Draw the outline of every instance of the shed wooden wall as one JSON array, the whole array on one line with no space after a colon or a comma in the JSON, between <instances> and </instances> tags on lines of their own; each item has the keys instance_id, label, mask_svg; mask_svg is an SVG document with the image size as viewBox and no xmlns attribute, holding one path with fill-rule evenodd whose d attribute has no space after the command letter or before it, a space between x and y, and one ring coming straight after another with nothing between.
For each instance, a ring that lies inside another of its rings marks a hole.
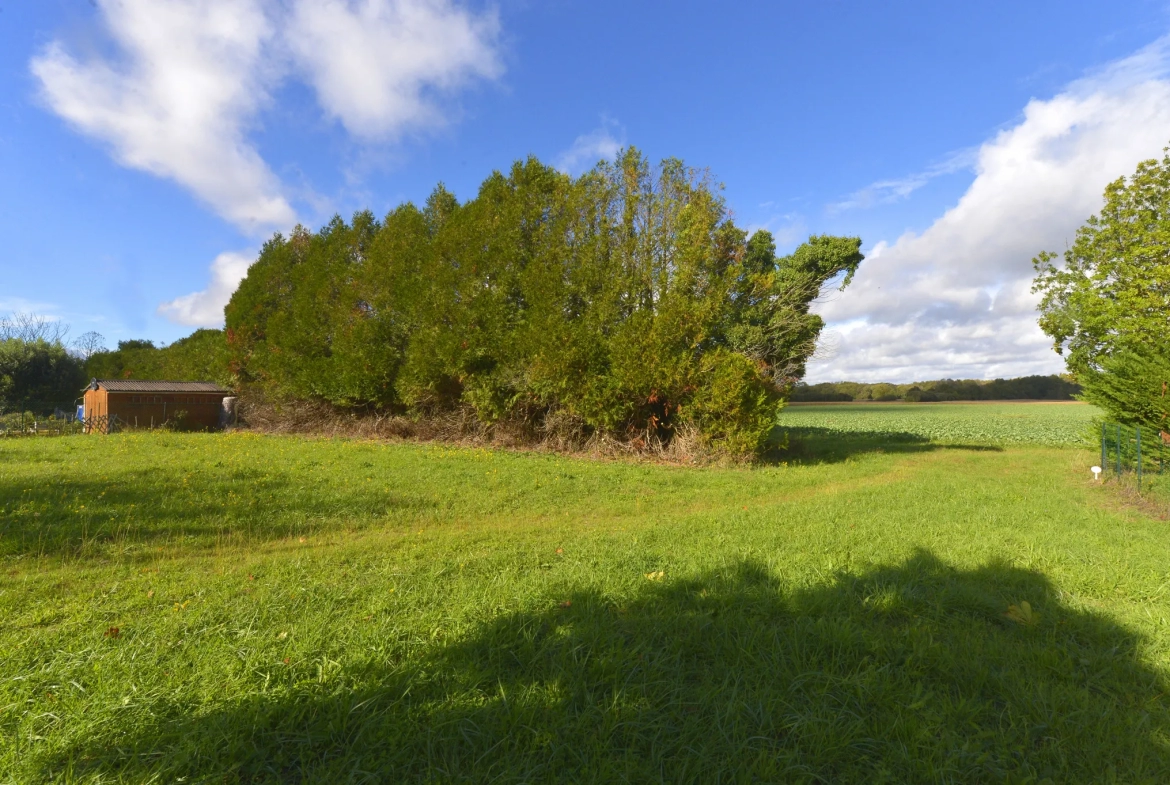
<instances>
[{"instance_id":1,"label":"shed wooden wall","mask_svg":"<svg viewBox=\"0 0 1170 785\"><path fill-rule=\"evenodd\" d=\"M107 391L99 388L98 390L90 389L85 390L83 402L85 418L105 416L108 412L108 408Z\"/></svg>"},{"instance_id":2,"label":"shed wooden wall","mask_svg":"<svg viewBox=\"0 0 1170 785\"><path fill-rule=\"evenodd\" d=\"M141 428L158 427L167 422L175 422L179 414L183 413L183 424L188 427L203 428L218 428L224 393L189 393L111 392L100 388L85 392L85 417L115 416L129 426Z\"/></svg>"}]
</instances>

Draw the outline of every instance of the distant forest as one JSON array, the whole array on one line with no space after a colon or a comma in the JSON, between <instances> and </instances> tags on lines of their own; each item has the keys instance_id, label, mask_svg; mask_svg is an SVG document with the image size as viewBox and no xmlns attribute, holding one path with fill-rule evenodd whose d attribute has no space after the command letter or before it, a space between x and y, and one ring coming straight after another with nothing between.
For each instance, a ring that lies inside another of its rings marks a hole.
<instances>
[{"instance_id":1,"label":"distant forest","mask_svg":"<svg viewBox=\"0 0 1170 785\"><path fill-rule=\"evenodd\" d=\"M214 382L226 387L234 387L234 379L230 369L227 344L223 330L199 329L190 335L164 347L158 347L150 340L135 340L119 341L117 349L94 352L85 362L85 373L88 378L159 380L197 380Z\"/></svg>"},{"instance_id":2,"label":"distant forest","mask_svg":"<svg viewBox=\"0 0 1170 785\"><path fill-rule=\"evenodd\" d=\"M1081 390L1080 386L1056 375L989 380L960 380L946 379L902 384L843 382L808 384L796 384L789 399L794 402L896 401L917 402L973 401L984 400L1072 400Z\"/></svg>"}]
</instances>

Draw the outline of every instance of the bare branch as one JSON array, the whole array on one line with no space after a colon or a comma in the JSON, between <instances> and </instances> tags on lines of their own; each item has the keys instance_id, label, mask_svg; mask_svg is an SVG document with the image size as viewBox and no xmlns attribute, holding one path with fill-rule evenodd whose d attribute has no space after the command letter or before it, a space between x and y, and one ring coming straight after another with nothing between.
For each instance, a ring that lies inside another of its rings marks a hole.
<instances>
[{"instance_id":1,"label":"bare branch","mask_svg":"<svg viewBox=\"0 0 1170 785\"><path fill-rule=\"evenodd\" d=\"M38 314L17 312L8 317L0 317L0 340L9 340L13 339L29 342L43 341L52 344L62 344L69 333L69 325L54 319Z\"/></svg>"},{"instance_id":2,"label":"bare branch","mask_svg":"<svg viewBox=\"0 0 1170 785\"><path fill-rule=\"evenodd\" d=\"M83 334L73 341L71 346L75 354L85 361L95 354L105 350L105 340L103 336L95 331L90 331Z\"/></svg>"}]
</instances>

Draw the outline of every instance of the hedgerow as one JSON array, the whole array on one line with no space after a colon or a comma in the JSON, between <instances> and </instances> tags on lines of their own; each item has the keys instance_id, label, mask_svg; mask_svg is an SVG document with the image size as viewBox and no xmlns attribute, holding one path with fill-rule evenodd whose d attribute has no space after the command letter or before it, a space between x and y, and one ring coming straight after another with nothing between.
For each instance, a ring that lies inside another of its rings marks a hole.
<instances>
[{"instance_id":1,"label":"hedgerow","mask_svg":"<svg viewBox=\"0 0 1170 785\"><path fill-rule=\"evenodd\" d=\"M315 234L301 227L270 239L226 308L227 340L238 379L274 396L422 416L469 408L481 424L569 422L583 432L666 444L685 430L719 452L754 453L763 449L779 412L813 350L824 323L808 307L828 282L840 278L844 287L862 260L859 238L813 237L790 256L778 258L768 232L747 233L735 225L711 177L671 159L654 168L633 149L575 179L530 158L486 179L475 198L461 204L440 184L421 209L405 203L379 221L369 212L356 213L349 224L337 217Z\"/></svg>"}]
</instances>

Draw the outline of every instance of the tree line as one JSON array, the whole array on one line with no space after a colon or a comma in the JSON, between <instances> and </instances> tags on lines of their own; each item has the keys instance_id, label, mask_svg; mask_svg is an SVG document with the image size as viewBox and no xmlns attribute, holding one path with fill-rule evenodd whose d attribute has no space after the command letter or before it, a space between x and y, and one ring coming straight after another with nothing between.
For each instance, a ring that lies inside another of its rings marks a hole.
<instances>
[{"instance_id":1,"label":"tree line","mask_svg":"<svg viewBox=\"0 0 1170 785\"><path fill-rule=\"evenodd\" d=\"M890 402L894 401L917 402L971 401L990 400L1074 400L1081 390L1080 386L1069 380L1056 375L1035 375L1018 378L986 380L962 380L946 379L899 384L879 383L840 382L796 385L790 398L794 402L832 402L865 401Z\"/></svg>"},{"instance_id":2,"label":"tree line","mask_svg":"<svg viewBox=\"0 0 1170 785\"><path fill-rule=\"evenodd\" d=\"M62 322L31 313L18 313L0 318L0 414L31 403L40 405L67 406L79 395L83 384L85 352L95 334L83 335L69 347L66 342L70 328Z\"/></svg>"},{"instance_id":3,"label":"tree line","mask_svg":"<svg viewBox=\"0 0 1170 785\"><path fill-rule=\"evenodd\" d=\"M278 398L305 399L425 417L460 408L486 426L508 421L540 430L566 423L582 432L667 442L685 431L720 451L751 454L763 449L792 387L801 377L824 323L808 307L831 280L846 286L862 259L859 238L815 236L789 256L778 256L769 232L747 233L735 225L717 186L708 175L671 158L654 167L632 148L576 179L530 158L486 179L475 197L461 204L440 184L421 208L406 202L379 221L370 212L358 212L349 223L336 218L316 233L301 228L268 241L226 308L226 336L232 371L241 383Z\"/></svg>"},{"instance_id":4,"label":"tree line","mask_svg":"<svg viewBox=\"0 0 1170 785\"><path fill-rule=\"evenodd\" d=\"M36 314L18 313L0 319L0 413L22 409L37 411L68 410L82 396L84 387L91 378L119 378L214 381L226 386L233 384L227 353L227 345L223 330L202 329L163 348L148 340L119 341L115 350L106 349L104 337L95 332L86 332L70 342L68 324Z\"/></svg>"},{"instance_id":5,"label":"tree line","mask_svg":"<svg viewBox=\"0 0 1170 785\"><path fill-rule=\"evenodd\" d=\"M134 340L120 341L115 350L104 350L93 353L84 364L87 378L102 378L111 379L126 378L156 380L189 380L210 381L229 388L235 385L229 361L224 331L215 329L201 329L164 347L157 346L150 340Z\"/></svg>"},{"instance_id":6,"label":"tree line","mask_svg":"<svg viewBox=\"0 0 1170 785\"><path fill-rule=\"evenodd\" d=\"M671 159L654 168L634 149L575 180L530 158L486 179L476 197L462 205L440 185L421 208L405 203L378 222L368 211L333 221L315 233L302 228L269 241L226 309L227 331L202 330L165 348L146 341L123 341L111 352L93 332L67 345L65 325L26 313L0 320L0 407L27 400L71 402L88 377L206 379L275 396L422 416L462 407L487 425L507 419L539 424L562 418L594 432L665 439L687 428L731 452L759 451L786 400L973 400L1081 397L1121 422L1170 429L1170 155L1147 161L1106 187L1103 210L1083 224L1063 258L1045 251L1034 260L1041 326L1067 361L1068 376L985 381L941 380L903 385L841 383L802 385L801 379L823 325L808 307L829 281L847 284L862 259L858 238L813 237L789 256L778 257L770 234L738 229L710 177Z\"/></svg>"}]
</instances>

